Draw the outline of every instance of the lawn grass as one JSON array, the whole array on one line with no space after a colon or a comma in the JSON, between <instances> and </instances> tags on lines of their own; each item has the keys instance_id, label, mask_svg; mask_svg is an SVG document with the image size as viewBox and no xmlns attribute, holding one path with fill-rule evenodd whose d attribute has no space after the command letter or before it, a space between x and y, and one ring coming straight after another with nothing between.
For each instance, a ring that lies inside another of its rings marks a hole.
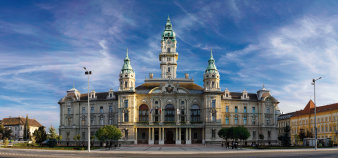
<instances>
[{"instance_id":1,"label":"lawn grass","mask_svg":"<svg viewBox=\"0 0 338 158\"><path fill-rule=\"evenodd\" d=\"M310 148L308 149L313 148L315 147L310 146L292 146L288 147L278 146L264 146L262 147L258 147L260 148L254 147L243 147L246 149L305 149ZM330 148L328 147L317 147L320 148Z\"/></svg>"},{"instance_id":2,"label":"lawn grass","mask_svg":"<svg viewBox=\"0 0 338 158\"><path fill-rule=\"evenodd\" d=\"M3 147L6 148L23 149L36 149L53 150L88 150L85 147L63 146L47 147L49 146L40 146L37 144L20 143L17 143L12 146ZM91 147L91 150L100 149L100 147Z\"/></svg>"}]
</instances>

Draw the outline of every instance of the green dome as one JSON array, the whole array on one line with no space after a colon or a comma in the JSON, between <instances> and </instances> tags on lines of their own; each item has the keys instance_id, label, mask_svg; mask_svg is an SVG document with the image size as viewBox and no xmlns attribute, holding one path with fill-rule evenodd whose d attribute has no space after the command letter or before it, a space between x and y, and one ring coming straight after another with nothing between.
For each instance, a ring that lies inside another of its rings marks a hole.
<instances>
[{"instance_id":1,"label":"green dome","mask_svg":"<svg viewBox=\"0 0 338 158\"><path fill-rule=\"evenodd\" d=\"M218 72L217 68L216 67L214 57L213 59L212 48L211 50L211 56L209 60L208 61L208 66L206 70L205 69L205 73Z\"/></svg>"},{"instance_id":2,"label":"green dome","mask_svg":"<svg viewBox=\"0 0 338 158\"><path fill-rule=\"evenodd\" d=\"M124 62L123 66L121 70L121 73L133 73L134 72L130 63L130 60L128 56L128 49L127 47L126 58L125 57Z\"/></svg>"},{"instance_id":3,"label":"green dome","mask_svg":"<svg viewBox=\"0 0 338 158\"><path fill-rule=\"evenodd\" d=\"M175 39L176 41L176 36L174 31L173 31L171 22L169 17L169 15L166 23L165 28L165 29L162 35L162 40L170 39L174 41Z\"/></svg>"}]
</instances>

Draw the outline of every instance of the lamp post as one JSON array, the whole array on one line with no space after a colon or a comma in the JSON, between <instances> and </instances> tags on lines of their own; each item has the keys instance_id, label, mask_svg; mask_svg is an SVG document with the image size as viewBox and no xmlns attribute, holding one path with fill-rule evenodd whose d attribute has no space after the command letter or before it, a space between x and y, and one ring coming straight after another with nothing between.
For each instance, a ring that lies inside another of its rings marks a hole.
<instances>
[{"instance_id":1,"label":"lamp post","mask_svg":"<svg viewBox=\"0 0 338 158\"><path fill-rule=\"evenodd\" d=\"M315 85L316 81L322 78L323 77L318 77L320 78L314 79L312 81L312 85L314 85L314 98L315 110L314 111L315 115L314 119L315 127L315 150L317 150L317 133L316 118L316 101L315 88L316 86Z\"/></svg>"},{"instance_id":2,"label":"lamp post","mask_svg":"<svg viewBox=\"0 0 338 158\"><path fill-rule=\"evenodd\" d=\"M89 78L92 73L92 72L86 69L86 67L83 67L83 68L85 71L85 75L89 76L88 77L88 98L87 113L88 129L88 152L90 152L90 110L89 112L90 107L89 92L90 94L89 87Z\"/></svg>"}]
</instances>

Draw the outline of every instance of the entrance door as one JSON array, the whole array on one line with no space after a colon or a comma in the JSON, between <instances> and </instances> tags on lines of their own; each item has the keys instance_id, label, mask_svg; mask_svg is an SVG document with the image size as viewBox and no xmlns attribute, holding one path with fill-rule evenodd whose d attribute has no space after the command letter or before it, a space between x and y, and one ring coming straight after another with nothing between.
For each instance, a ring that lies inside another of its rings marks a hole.
<instances>
[{"instance_id":1,"label":"entrance door","mask_svg":"<svg viewBox=\"0 0 338 158\"><path fill-rule=\"evenodd\" d=\"M156 128L154 130L154 144L159 144L159 130L160 129Z\"/></svg>"},{"instance_id":2,"label":"entrance door","mask_svg":"<svg viewBox=\"0 0 338 158\"><path fill-rule=\"evenodd\" d=\"M174 138L174 134L172 130L170 130L166 132L166 137L165 144L175 144Z\"/></svg>"},{"instance_id":3,"label":"entrance door","mask_svg":"<svg viewBox=\"0 0 338 158\"><path fill-rule=\"evenodd\" d=\"M181 130L181 144L186 144L186 130L187 129L183 128Z\"/></svg>"}]
</instances>

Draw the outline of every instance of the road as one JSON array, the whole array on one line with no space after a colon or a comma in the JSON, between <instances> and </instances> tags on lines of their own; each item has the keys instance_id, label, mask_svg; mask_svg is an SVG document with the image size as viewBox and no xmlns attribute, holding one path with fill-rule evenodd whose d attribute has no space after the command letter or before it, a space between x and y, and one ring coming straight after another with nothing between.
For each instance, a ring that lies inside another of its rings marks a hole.
<instances>
[{"instance_id":1,"label":"road","mask_svg":"<svg viewBox=\"0 0 338 158\"><path fill-rule=\"evenodd\" d=\"M44 157L48 158L69 157L114 157L119 158L124 157L133 158L137 157L152 158L165 157L186 158L217 157L239 157L243 158L252 157L277 158L277 157L306 158L338 158L338 149L328 150L316 150L318 151L310 150L265 150L241 151L219 152L152 152L139 152L117 151L93 151L89 153L85 151L66 151L44 150L36 150L14 149L6 149L0 148L0 157L3 158L33 158Z\"/></svg>"}]
</instances>

